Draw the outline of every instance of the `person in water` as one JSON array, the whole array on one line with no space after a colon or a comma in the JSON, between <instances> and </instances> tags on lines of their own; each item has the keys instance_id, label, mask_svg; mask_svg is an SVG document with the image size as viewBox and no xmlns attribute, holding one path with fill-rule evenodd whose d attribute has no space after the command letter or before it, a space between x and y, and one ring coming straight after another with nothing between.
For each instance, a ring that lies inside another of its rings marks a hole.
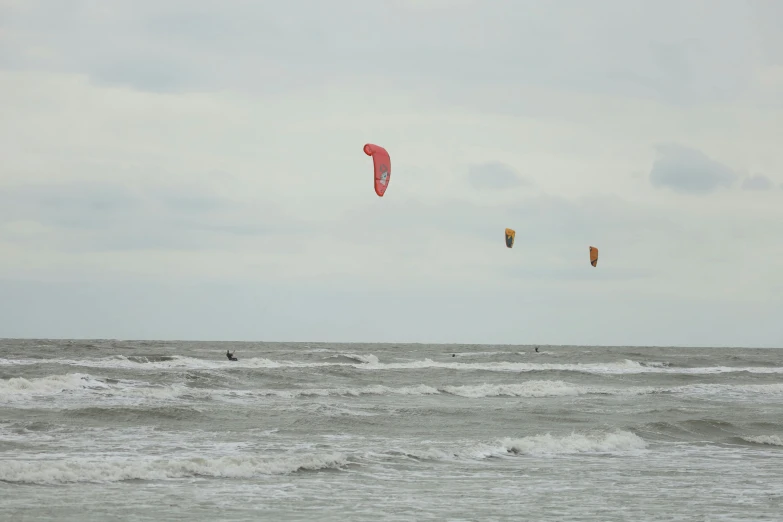
<instances>
[{"instance_id":1,"label":"person in water","mask_svg":"<svg viewBox=\"0 0 783 522\"><path fill-rule=\"evenodd\" d=\"M537 347L535 347L535 352L537 353L539 352L539 348Z\"/></svg>"},{"instance_id":2,"label":"person in water","mask_svg":"<svg viewBox=\"0 0 783 522\"><path fill-rule=\"evenodd\" d=\"M233 352L231 352L227 349L226 355L229 360L237 360L234 356L234 354L236 350Z\"/></svg>"}]
</instances>

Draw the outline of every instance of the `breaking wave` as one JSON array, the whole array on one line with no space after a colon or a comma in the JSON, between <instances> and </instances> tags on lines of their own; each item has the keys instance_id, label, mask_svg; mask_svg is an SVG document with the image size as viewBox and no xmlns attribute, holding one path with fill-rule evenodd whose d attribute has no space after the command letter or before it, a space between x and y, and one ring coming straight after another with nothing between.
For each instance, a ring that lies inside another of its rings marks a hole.
<instances>
[{"instance_id":1,"label":"breaking wave","mask_svg":"<svg viewBox=\"0 0 783 522\"><path fill-rule=\"evenodd\" d=\"M587 454L633 455L648 448L648 443L634 433L619 430L611 432L572 433L567 435L553 435L549 433L516 438L504 438L492 443L469 443L456 448L451 444L446 444L411 450L398 450L387 452L387 455L395 456L399 455L419 460L480 459L510 457L524 455L536 457L548 457L560 455Z\"/></svg>"},{"instance_id":2,"label":"breaking wave","mask_svg":"<svg viewBox=\"0 0 783 522\"><path fill-rule=\"evenodd\" d=\"M117 482L131 480L163 480L193 477L249 478L265 475L273 475L341 468L349 464L343 453L325 453L323 454L280 456L267 458L254 456L226 456L211 458L194 457L177 459L150 458L146 459L133 458L104 460L77 458L62 460L47 460L39 459L27 461L4 460L0 470L0 481L15 483L52 484L87 482Z\"/></svg>"},{"instance_id":3,"label":"breaking wave","mask_svg":"<svg viewBox=\"0 0 783 522\"><path fill-rule=\"evenodd\" d=\"M40 378L29 379L18 377L0 380L0 400L7 399L11 397L27 397L35 395L52 395L71 390L91 390L108 389L109 385L87 374L75 373L71 373L63 375L56 375Z\"/></svg>"},{"instance_id":4,"label":"breaking wave","mask_svg":"<svg viewBox=\"0 0 783 522\"><path fill-rule=\"evenodd\" d=\"M648 443L634 434L624 430L607 433L574 433L558 436L547 434L515 438L504 438L493 443L471 442L455 448L454 443L445 443L443 448L431 447L417 449L387 450L378 452L357 450L354 456L341 452L288 453L269 456L245 455L171 458L126 456L102 459L81 457L61 459L5 460L0 468L0 481L48 485L85 482L100 483L134 480L167 480L193 477L250 478L266 475L288 474L306 471L337 470L352 466L372 465L373 457L394 458L404 457L420 460L484 459L488 458L526 456L543 457L572 454L591 454L632 455L646 449Z\"/></svg>"},{"instance_id":5,"label":"breaking wave","mask_svg":"<svg viewBox=\"0 0 783 522\"><path fill-rule=\"evenodd\" d=\"M533 455L537 456L582 453L608 453L613 454L633 452L646 449L648 444L640 437L633 433L626 431L618 431L611 433L581 434L576 432L566 436L553 436L549 434L532 436L515 439L508 438L503 440L503 444L509 453Z\"/></svg>"},{"instance_id":6,"label":"breaking wave","mask_svg":"<svg viewBox=\"0 0 783 522\"><path fill-rule=\"evenodd\" d=\"M105 358L76 360L64 359L22 359L18 360L0 359L0 366L21 365L48 363L81 367L147 370L221 370L238 368L251 369L307 368L330 367L346 367L366 371L440 369L463 371L512 372L516 373L550 371L598 374L629 374L652 373L695 375L705 375L727 373L739 373L776 374L783 373L783 367L776 366L740 367L674 367L665 362L640 362L627 359L615 362L595 363L575 363L567 364L498 361L494 362L479 362L435 361L429 358L404 362L382 363L374 354L360 355L347 353L327 357L325 361L312 362L283 360L277 361L261 357L241 358L237 361L198 358L183 356L142 357L117 355Z\"/></svg>"},{"instance_id":7,"label":"breaking wave","mask_svg":"<svg viewBox=\"0 0 783 522\"><path fill-rule=\"evenodd\" d=\"M511 383L488 383L469 385L449 385L441 386L422 384L396 387L376 385L354 387L314 388L289 387L276 389L237 389L198 387L182 383L155 385L143 381L102 379L84 373L70 373L30 379L20 377L0 380L0 402L23 402L32 398L66 394L77 399L82 394L88 394L94 399L118 399L172 401L179 400L211 400L238 401L267 397L283 399L293 399L305 397L327 397L331 396L358 397L368 395L384 396L388 395L415 396L444 394L471 399L498 397L524 397L535 398L558 397L576 397L586 395L603 395L626 396L661 394L680 394L693 396L741 399L746 397L783 395L783 383L767 384L697 384L663 387L641 386L620 387L581 385L558 380L533 380Z\"/></svg>"},{"instance_id":8,"label":"breaking wave","mask_svg":"<svg viewBox=\"0 0 783 522\"><path fill-rule=\"evenodd\" d=\"M783 446L783 440L780 436L776 435L761 435L759 436L746 436L741 438L744 440L756 444L768 445L775 446Z\"/></svg>"}]
</instances>

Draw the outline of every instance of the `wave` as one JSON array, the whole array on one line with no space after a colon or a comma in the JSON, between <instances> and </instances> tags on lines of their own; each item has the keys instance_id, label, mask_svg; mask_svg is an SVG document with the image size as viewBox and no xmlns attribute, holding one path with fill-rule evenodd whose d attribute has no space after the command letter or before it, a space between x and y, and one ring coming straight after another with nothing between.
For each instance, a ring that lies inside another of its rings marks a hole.
<instances>
[{"instance_id":1,"label":"wave","mask_svg":"<svg viewBox=\"0 0 783 522\"><path fill-rule=\"evenodd\" d=\"M758 435L759 430L778 432L783 428L783 423L765 423L761 426L757 423L733 422L723 419L706 417L678 420L650 422L633 429L647 437L657 440L678 443L684 442L701 444L708 443L731 444L744 446L753 445L783 446L783 442L778 435ZM749 434L755 430L756 434Z\"/></svg>"},{"instance_id":2,"label":"wave","mask_svg":"<svg viewBox=\"0 0 783 522\"><path fill-rule=\"evenodd\" d=\"M468 352L450 352L456 357L494 357L506 355L519 356L538 356L545 355L556 358L563 357L577 357L581 355L593 353L587 350L578 352L561 352L547 351L541 348L536 352L533 346L527 350L521 351L490 351Z\"/></svg>"},{"instance_id":3,"label":"wave","mask_svg":"<svg viewBox=\"0 0 783 522\"><path fill-rule=\"evenodd\" d=\"M746 441L755 444L767 445L776 446L783 446L783 440L780 436L776 435L761 435L759 436L748 436L740 437Z\"/></svg>"},{"instance_id":4,"label":"wave","mask_svg":"<svg viewBox=\"0 0 783 522\"><path fill-rule=\"evenodd\" d=\"M520 456L547 457L578 454L627 456L637 454L647 448L647 443L635 434L625 431L561 434L559 435L544 434L515 438L506 438L491 442L442 443L440 447L433 446L409 449L384 449L374 452L364 448L357 448L352 455L344 451L327 451L304 454L291 453L266 456L243 455L170 458L129 456L125 457L113 456L102 459L79 457L59 459L6 460L0 470L0 481L49 485L72 483L106 483L134 480L168 480L193 477L242 478L246 479L266 475L278 475L313 471L345 469L350 466L371 466L379 459L449 460L458 459L480 460L490 458L516 458Z\"/></svg>"},{"instance_id":5,"label":"wave","mask_svg":"<svg viewBox=\"0 0 783 522\"><path fill-rule=\"evenodd\" d=\"M507 437L492 443L467 443L455 449L453 443L442 444L441 447L387 451L380 456L402 456L413 459L421 460L485 459L523 456L540 457L548 457L579 454L592 455L608 454L620 456L637 455L648 448L647 442L636 434L622 430L606 432L599 431L584 433L573 432L567 435L553 435L549 433L515 438Z\"/></svg>"},{"instance_id":6,"label":"wave","mask_svg":"<svg viewBox=\"0 0 783 522\"><path fill-rule=\"evenodd\" d=\"M128 356L127 360L137 363L153 363L170 361L175 360L176 356L158 355L153 355L143 356L139 355L137 356Z\"/></svg>"},{"instance_id":7,"label":"wave","mask_svg":"<svg viewBox=\"0 0 783 522\"><path fill-rule=\"evenodd\" d=\"M0 481L13 483L56 484L88 482L95 483L117 482L131 480L162 480L195 477L236 478L249 478L265 475L273 475L341 468L350 464L343 453L319 453L317 454L268 457L248 456L226 456L210 458L196 457L173 459L151 458L147 459L129 458L105 460L78 458L52 460L38 459L29 461L5 460L0 468Z\"/></svg>"},{"instance_id":8,"label":"wave","mask_svg":"<svg viewBox=\"0 0 783 522\"><path fill-rule=\"evenodd\" d=\"M483 398L500 396L523 397L549 397L576 396L593 393L590 387L575 385L560 381L536 380L522 383L506 384L492 384L449 386L444 386L440 391L449 394L466 398Z\"/></svg>"},{"instance_id":9,"label":"wave","mask_svg":"<svg viewBox=\"0 0 783 522\"><path fill-rule=\"evenodd\" d=\"M21 377L0 380L0 400L15 397L27 397L35 395L52 395L71 390L90 390L109 389L109 385L87 374L75 373L70 373L65 375L53 375L48 377L28 379Z\"/></svg>"},{"instance_id":10,"label":"wave","mask_svg":"<svg viewBox=\"0 0 783 522\"><path fill-rule=\"evenodd\" d=\"M373 354L362 355L343 353L328 358L324 361L310 362L285 360L277 361L261 357L241 358L237 361L206 359L177 355L156 357L146 356L129 356L117 355L103 358L74 360L68 359L0 359L0 366L22 365L57 364L80 367L143 370L222 370L239 368L246 369L268 369L336 367L345 367L365 371L441 369L463 371L509 372L517 373L550 371L598 374L629 374L652 373L696 375L731 373L783 374L783 367L725 367L673 367L667 362L640 362L628 359L612 362L586 363L544 363L500 361L494 362L480 362L436 361L428 358L403 362L383 363Z\"/></svg>"},{"instance_id":11,"label":"wave","mask_svg":"<svg viewBox=\"0 0 783 522\"><path fill-rule=\"evenodd\" d=\"M350 354L338 354L328 358L329 360L333 360L339 363L345 363L349 364L353 363L366 364L370 364L375 365L380 364L378 359L376 355L370 354L366 355Z\"/></svg>"},{"instance_id":12,"label":"wave","mask_svg":"<svg viewBox=\"0 0 783 522\"><path fill-rule=\"evenodd\" d=\"M627 431L618 431L610 433L592 433L586 434L576 433L566 436L555 437L549 434L532 436L516 439L504 438L503 443L509 453L517 454L542 455L552 455L582 453L602 453L616 454L632 452L646 449L648 445L646 441L637 435Z\"/></svg>"},{"instance_id":13,"label":"wave","mask_svg":"<svg viewBox=\"0 0 783 522\"><path fill-rule=\"evenodd\" d=\"M651 373L676 374L703 374L736 373L741 372L771 374L783 373L783 367L712 367L690 368L672 368L667 362L640 362L627 359L621 361L600 363L576 363L570 364L548 363L524 363L503 361L486 363L441 362L428 359L398 363L382 363L375 365L365 365L357 368L365 370L438 369L473 371L515 372L516 373L550 371L587 373L594 374L628 374Z\"/></svg>"},{"instance_id":14,"label":"wave","mask_svg":"<svg viewBox=\"0 0 783 522\"><path fill-rule=\"evenodd\" d=\"M491 356L504 355L515 354L518 352L498 351L483 351L481 352L452 352L455 357L479 357L483 356L487 357ZM523 354L524 352L519 353Z\"/></svg>"},{"instance_id":15,"label":"wave","mask_svg":"<svg viewBox=\"0 0 783 522\"><path fill-rule=\"evenodd\" d=\"M88 374L70 373L31 379L18 377L0 381L0 402L23 402L35 397L57 396L66 393L68 397L78 398L80 393L87 393L92 398L171 401L182 400L218 400L231 401L269 397L284 399L337 396L356 397L368 395L387 396L395 395L416 396L444 394L471 399L498 397L522 397L537 398L594 395L631 396L661 394L678 394L717 399L739 399L760 396L783 396L783 383L767 384L696 384L666 387L641 386L620 387L580 385L560 380L531 380L512 383L438 386L423 384L394 387L379 385L352 387L319 388L243 389L214 388L178 383L158 386L142 381L100 379Z\"/></svg>"},{"instance_id":16,"label":"wave","mask_svg":"<svg viewBox=\"0 0 783 522\"><path fill-rule=\"evenodd\" d=\"M104 406L79 407L68 410L68 416L92 420L97 420L102 422L138 424L165 421L178 421L197 422L206 417L203 411L196 407L180 405L158 405L146 406L120 405Z\"/></svg>"}]
</instances>

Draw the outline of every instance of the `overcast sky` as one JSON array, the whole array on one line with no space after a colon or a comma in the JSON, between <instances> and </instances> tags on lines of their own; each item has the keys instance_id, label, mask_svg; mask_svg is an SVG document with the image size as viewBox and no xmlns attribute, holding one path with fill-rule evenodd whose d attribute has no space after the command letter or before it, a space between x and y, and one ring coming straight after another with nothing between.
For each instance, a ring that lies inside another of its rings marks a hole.
<instances>
[{"instance_id":1,"label":"overcast sky","mask_svg":"<svg viewBox=\"0 0 783 522\"><path fill-rule=\"evenodd\" d=\"M275 2L180 0L51 1L0 0L0 336L317 341L783 346L783 18L783 4L774 0L614 0L541 2L530 0L290 0ZM373 191L372 160L361 149L368 142L385 146L393 159L390 186L382 199ZM504 228L517 230L514 249L505 248ZM589 265L588 246L601 249L597 269Z\"/></svg>"}]
</instances>

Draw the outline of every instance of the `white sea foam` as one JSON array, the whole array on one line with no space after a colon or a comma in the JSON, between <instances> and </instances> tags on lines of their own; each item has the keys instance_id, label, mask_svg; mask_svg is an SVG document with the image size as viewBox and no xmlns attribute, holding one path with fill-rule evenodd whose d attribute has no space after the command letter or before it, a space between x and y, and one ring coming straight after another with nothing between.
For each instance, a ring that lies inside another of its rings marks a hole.
<instances>
[{"instance_id":1,"label":"white sea foam","mask_svg":"<svg viewBox=\"0 0 783 522\"><path fill-rule=\"evenodd\" d=\"M64 375L55 375L39 378L28 379L20 377L0 380L0 401L16 397L26 397L40 395L50 395L57 394L67 391L109 389L108 385L87 374L75 373L69 373Z\"/></svg>"},{"instance_id":2,"label":"white sea foam","mask_svg":"<svg viewBox=\"0 0 783 522\"><path fill-rule=\"evenodd\" d=\"M362 464L362 455L374 452L356 447L356 456L352 458L344 452L313 450L313 444L303 444L294 451L267 455L241 454L234 448L234 455L167 458L154 456L140 457L136 455L121 457L116 454L97 457L37 458L28 460L5 459L0 467L0 480L13 483L58 484L80 482L115 482L127 480L163 480L199 476L233 478L250 478L263 475L291 473L306 470L340 469L352 462ZM411 448L385 452L387 457L396 458L407 456L422 460L480 459L521 454L543 456L576 453L597 453L624 454L645 449L647 445L644 440L629 432L620 431L600 434L538 435L515 439L507 438L494 443L474 442L455 447L452 443L443 447ZM214 445L226 450L229 445Z\"/></svg>"},{"instance_id":3,"label":"white sea foam","mask_svg":"<svg viewBox=\"0 0 783 522\"><path fill-rule=\"evenodd\" d=\"M349 464L346 456L338 451L310 454L277 455L268 457L248 456L195 457L174 459L151 457L112 458L98 459L81 458L18 460L4 460L0 469L0 481L16 483L55 484L82 482L115 482L127 480L162 480L197 476L231 478L249 478L265 475L283 474L306 470L337 469Z\"/></svg>"},{"instance_id":4,"label":"white sea foam","mask_svg":"<svg viewBox=\"0 0 783 522\"><path fill-rule=\"evenodd\" d=\"M188 386L184 383L156 385L136 380L105 381L89 374L69 373L32 379L16 378L0 380L0 402L28 407L34 405L30 401L38 397L57 396L78 401L86 395L93 405L112 400L128 403L136 403L140 401L217 400L232 402L256 401L263 398L292 399L338 396L346 397L377 396L419 396L444 394L473 399L500 397L524 397L535 398L558 397L574 397L592 394L626 396L666 393L723 398L750 398L760 395L783 395L783 384L697 384L667 387L619 387L580 385L558 380L530 380L518 382L439 386L423 384L395 387L383 385L374 385L357 387L264 389L219 389ZM41 403L41 407L58 407L58 403Z\"/></svg>"},{"instance_id":5,"label":"white sea foam","mask_svg":"<svg viewBox=\"0 0 783 522\"><path fill-rule=\"evenodd\" d=\"M76 360L66 359L49 359L45 363L84 367L157 371L162 370L218 370L240 368L277 369L292 368L349 367L364 371L442 369L466 371L513 372L519 373L538 371L570 371L595 374L639 374L646 373L691 374L696 375L745 372L760 374L783 374L783 367L697 367L693 368L671 367L663 362L640 362L627 359L613 362L589 363L545 363L500 361L494 362L479 362L435 361L429 358L393 363L383 363L373 354L360 355L347 353L341 355L356 362L333 362L328 361L312 362L283 360L279 361L261 357L242 358L237 361L214 359L205 359L183 356L172 356L163 360L144 361L131 359L122 355L101 358ZM0 365L25 365L40 364L45 361L38 359L0 359Z\"/></svg>"},{"instance_id":6,"label":"white sea foam","mask_svg":"<svg viewBox=\"0 0 783 522\"><path fill-rule=\"evenodd\" d=\"M467 398L481 398L499 396L528 397L542 397L575 396L591 393L591 387L573 385L562 381L534 380L521 383L509 384L493 384L450 386L443 387L441 391L454 395Z\"/></svg>"},{"instance_id":7,"label":"white sea foam","mask_svg":"<svg viewBox=\"0 0 783 522\"><path fill-rule=\"evenodd\" d=\"M607 454L633 456L648 448L648 444L640 437L630 432L621 430L609 432L572 433L567 435L553 435L548 433L517 438L505 438L492 442L463 442L459 444L444 442L424 447L412 448L397 448L386 453L388 457L403 456L423 460L461 460L465 459L478 460L496 457L512 457L523 455L542 457L569 454Z\"/></svg>"},{"instance_id":8,"label":"white sea foam","mask_svg":"<svg viewBox=\"0 0 783 522\"><path fill-rule=\"evenodd\" d=\"M588 434L574 433L564 436L554 436L549 434L530 436L516 439L506 438L501 442L509 452L517 454L526 454L539 456L580 453L607 453L614 454L636 452L646 449L648 445L642 438L628 431L616 431L618 432Z\"/></svg>"},{"instance_id":9,"label":"white sea foam","mask_svg":"<svg viewBox=\"0 0 783 522\"><path fill-rule=\"evenodd\" d=\"M761 444L776 446L783 446L783 440L780 436L776 435L762 435L760 436L751 436L741 437L746 441L754 443Z\"/></svg>"}]
</instances>

